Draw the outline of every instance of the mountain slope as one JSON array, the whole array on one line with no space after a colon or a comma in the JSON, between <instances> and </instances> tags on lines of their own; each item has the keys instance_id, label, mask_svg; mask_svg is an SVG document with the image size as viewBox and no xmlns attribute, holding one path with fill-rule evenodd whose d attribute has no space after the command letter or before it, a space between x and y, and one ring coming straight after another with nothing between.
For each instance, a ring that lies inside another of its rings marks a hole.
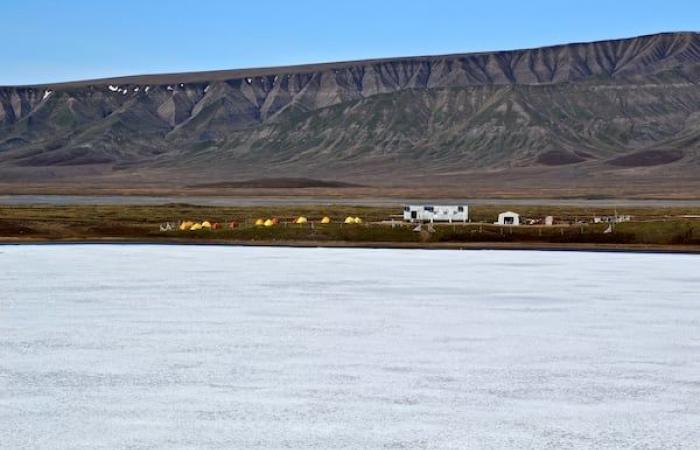
<instances>
[{"instance_id":1,"label":"mountain slope","mask_svg":"<svg viewBox=\"0 0 700 450\"><path fill-rule=\"evenodd\" d=\"M116 178L133 182L187 182L205 177L210 181L233 181L265 175L360 179L364 182L384 184L447 182L462 183L464 173L514 172L542 168L534 183L545 176L564 185L574 178L605 174L616 177L646 177L669 182L698 173L700 159L700 33L669 33L628 39L513 51L335 63L292 67L130 77L49 85L0 88L0 182L72 182L77 173L94 182Z\"/></svg>"}]
</instances>

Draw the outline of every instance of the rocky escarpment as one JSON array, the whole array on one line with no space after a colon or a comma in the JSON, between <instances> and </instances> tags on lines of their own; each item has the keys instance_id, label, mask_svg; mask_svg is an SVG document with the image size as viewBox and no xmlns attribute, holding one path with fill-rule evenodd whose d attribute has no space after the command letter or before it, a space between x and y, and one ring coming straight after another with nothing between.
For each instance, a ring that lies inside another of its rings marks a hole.
<instances>
[{"instance_id":1,"label":"rocky escarpment","mask_svg":"<svg viewBox=\"0 0 700 450\"><path fill-rule=\"evenodd\" d=\"M263 174L269 170L289 175L340 176L362 173L390 173L418 167L425 173L447 173L466 170L570 166L610 170L661 165L696 167L700 127L700 33L670 33L620 40L558 46L526 50L336 63L278 68L141 76L49 85L0 88L0 181L71 177L78 171L95 175L122 173L185 173L194 172L226 180L239 174Z\"/></svg>"}]
</instances>

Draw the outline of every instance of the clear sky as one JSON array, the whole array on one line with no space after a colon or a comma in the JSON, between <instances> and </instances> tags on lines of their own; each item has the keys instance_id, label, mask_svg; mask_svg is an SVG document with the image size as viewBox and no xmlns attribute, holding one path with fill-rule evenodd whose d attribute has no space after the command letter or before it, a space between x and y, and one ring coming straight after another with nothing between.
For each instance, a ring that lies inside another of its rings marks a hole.
<instances>
[{"instance_id":1,"label":"clear sky","mask_svg":"<svg viewBox=\"0 0 700 450\"><path fill-rule=\"evenodd\" d=\"M496 0L487 1L447 0L404 1L396 0L282 0L211 0L191 1L129 0L113 1L91 0L1 0L0 13L3 39L0 85L51 82L134 74L241 68L398 56L406 56L520 48L649 34L664 31L700 31L700 6L696 0L633 1L621 0L600 0L560 1Z\"/></svg>"}]
</instances>

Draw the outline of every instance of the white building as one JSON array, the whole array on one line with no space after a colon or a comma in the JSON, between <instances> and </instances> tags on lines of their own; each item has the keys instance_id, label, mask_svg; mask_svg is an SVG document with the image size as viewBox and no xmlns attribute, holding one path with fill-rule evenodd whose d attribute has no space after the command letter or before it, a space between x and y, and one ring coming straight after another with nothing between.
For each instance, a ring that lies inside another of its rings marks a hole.
<instances>
[{"instance_id":1,"label":"white building","mask_svg":"<svg viewBox=\"0 0 700 450\"><path fill-rule=\"evenodd\" d=\"M520 215L516 213L511 211L507 211L499 214L498 218L497 225L509 225L516 226L520 225Z\"/></svg>"},{"instance_id":2,"label":"white building","mask_svg":"<svg viewBox=\"0 0 700 450\"><path fill-rule=\"evenodd\" d=\"M414 222L468 222L468 205L431 206L423 205L409 205L405 206L403 216L405 221Z\"/></svg>"},{"instance_id":3,"label":"white building","mask_svg":"<svg viewBox=\"0 0 700 450\"><path fill-rule=\"evenodd\" d=\"M594 223L598 224L601 223L616 223L631 222L631 215L616 215L614 216L609 216L597 217L599 216L594 217Z\"/></svg>"}]
</instances>

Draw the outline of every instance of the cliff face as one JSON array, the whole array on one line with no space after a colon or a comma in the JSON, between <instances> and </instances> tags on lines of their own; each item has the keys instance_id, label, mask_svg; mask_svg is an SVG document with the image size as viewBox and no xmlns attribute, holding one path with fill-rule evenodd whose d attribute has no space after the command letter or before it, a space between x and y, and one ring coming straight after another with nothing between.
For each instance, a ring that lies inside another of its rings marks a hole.
<instances>
[{"instance_id":1,"label":"cliff face","mask_svg":"<svg viewBox=\"0 0 700 450\"><path fill-rule=\"evenodd\" d=\"M679 33L516 51L365 61L277 68L143 76L50 85L0 88L0 181L60 179L84 172L91 176L139 174L139 179L149 179L148 173L190 174L221 179L267 173L329 177L366 175L380 179L409 170L439 174L487 169L574 166L589 170L668 166L684 170L697 170L700 136L700 33Z\"/></svg>"}]
</instances>

